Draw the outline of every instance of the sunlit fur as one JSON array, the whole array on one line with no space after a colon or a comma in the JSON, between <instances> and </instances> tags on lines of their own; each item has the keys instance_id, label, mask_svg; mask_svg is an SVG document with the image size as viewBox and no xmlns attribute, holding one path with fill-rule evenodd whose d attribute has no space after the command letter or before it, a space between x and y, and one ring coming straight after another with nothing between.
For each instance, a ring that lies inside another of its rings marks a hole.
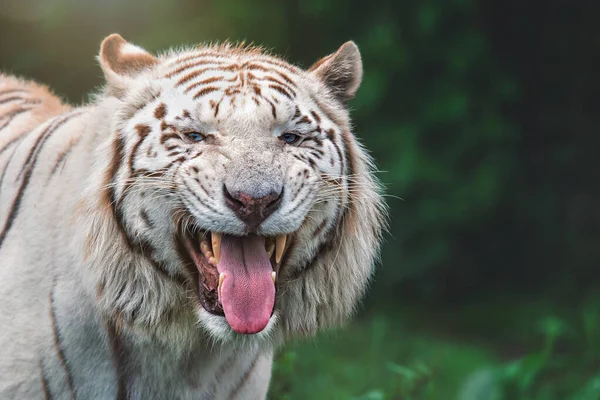
<instances>
[{"instance_id":1,"label":"sunlit fur","mask_svg":"<svg viewBox=\"0 0 600 400\"><path fill-rule=\"evenodd\" d=\"M0 75L0 300L4 306L0 308L0 398L38 398L49 394L57 398L75 393L78 398L113 398L126 393L131 398L265 398L269 378L273 350L290 337L312 335L319 329L340 326L352 313L366 289L379 248L384 206L369 157L351 132L346 102L357 91L362 75L361 55L351 42L305 71L264 53L261 49L226 44L176 51L157 57L113 34L103 42L99 60L108 83L89 105L70 110L40 86ZM210 314L198 303L197 284L181 246L181 235L190 227L236 235L248 234L248 227L224 204L223 183L252 187L282 185L284 193L280 207L259 226L257 233L264 236L291 235L279 275L275 312L266 329L257 335L237 335L222 317ZM286 144L278 137L288 131L304 137L300 144ZM184 134L192 131L204 134L203 142L190 142Z\"/></svg>"}]
</instances>

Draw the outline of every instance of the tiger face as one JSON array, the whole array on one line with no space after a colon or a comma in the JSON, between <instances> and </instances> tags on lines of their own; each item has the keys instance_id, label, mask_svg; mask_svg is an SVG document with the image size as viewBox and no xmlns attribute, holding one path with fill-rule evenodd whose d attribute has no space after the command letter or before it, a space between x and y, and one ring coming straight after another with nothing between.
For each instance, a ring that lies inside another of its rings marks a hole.
<instances>
[{"instance_id":1,"label":"tiger face","mask_svg":"<svg viewBox=\"0 0 600 400\"><path fill-rule=\"evenodd\" d=\"M108 82L105 101L114 103L112 154L106 176L106 198L128 246L150 260L165 278L176 280L190 293L200 323L214 335L267 333L278 324L308 331L327 319L337 320L349 313L366 286L377 249L381 226L381 199L366 156L350 132L345 103L356 93L363 73L358 48L350 42L306 71L255 49L222 45L169 54L158 58L114 35L104 40L99 58ZM355 235L364 241L360 246L344 235ZM295 317L310 318L304 322L290 323ZM348 257L358 264L348 263Z\"/></svg>"}]
</instances>

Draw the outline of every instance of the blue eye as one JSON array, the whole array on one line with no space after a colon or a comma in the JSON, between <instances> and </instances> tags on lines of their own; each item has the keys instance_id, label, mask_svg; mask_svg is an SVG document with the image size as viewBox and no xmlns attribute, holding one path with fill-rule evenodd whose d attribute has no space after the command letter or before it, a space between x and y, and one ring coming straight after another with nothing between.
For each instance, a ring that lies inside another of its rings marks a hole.
<instances>
[{"instance_id":1,"label":"blue eye","mask_svg":"<svg viewBox=\"0 0 600 400\"><path fill-rule=\"evenodd\" d=\"M204 137L201 133L195 132L189 132L185 134L187 138L194 142L199 142L203 140L204 138Z\"/></svg>"},{"instance_id":2,"label":"blue eye","mask_svg":"<svg viewBox=\"0 0 600 400\"><path fill-rule=\"evenodd\" d=\"M282 140L288 144L293 144L297 142L300 138L300 136L296 134L290 133L285 133L280 136L281 141Z\"/></svg>"}]
</instances>

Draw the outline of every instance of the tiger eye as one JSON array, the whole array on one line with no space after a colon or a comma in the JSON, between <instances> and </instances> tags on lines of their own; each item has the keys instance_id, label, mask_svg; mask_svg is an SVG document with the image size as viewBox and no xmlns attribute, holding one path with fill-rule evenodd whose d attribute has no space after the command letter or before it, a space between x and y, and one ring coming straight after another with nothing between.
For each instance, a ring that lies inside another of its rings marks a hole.
<instances>
[{"instance_id":1,"label":"tiger eye","mask_svg":"<svg viewBox=\"0 0 600 400\"><path fill-rule=\"evenodd\" d=\"M289 144L294 144L298 142L300 138L300 136L296 134L287 132L281 135L280 138L282 140L286 143Z\"/></svg>"},{"instance_id":2,"label":"tiger eye","mask_svg":"<svg viewBox=\"0 0 600 400\"><path fill-rule=\"evenodd\" d=\"M198 132L189 132L185 133L185 135L187 138L194 142L199 142L203 140L204 140L204 135Z\"/></svg>"}]
</instances>

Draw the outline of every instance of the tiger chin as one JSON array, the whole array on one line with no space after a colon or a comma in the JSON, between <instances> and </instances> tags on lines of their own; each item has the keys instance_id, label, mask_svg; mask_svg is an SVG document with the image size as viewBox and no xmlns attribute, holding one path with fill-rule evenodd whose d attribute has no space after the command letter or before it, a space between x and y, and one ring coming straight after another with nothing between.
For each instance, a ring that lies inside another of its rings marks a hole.
<instances>
[{"instance_id":1,"label":"tiger chin","mask_svg":"<svg viewBox=\"0 0 600 400\"><path fill-rule=\"evenodd\" d=\"M362 62L357 46L349 41L305 71L259 48L227 44L204 46L154 55L114 34L103 40L98 58L107 83L86 105L71 108L42 85L0 74L0 328L0 398L155 399L261 399L267 396L274 350L290 338L312 335L319 330L342 325L352 313L367 287L378 253L386 211L372 161L351 131L347 102L357 93L362 77Z\"/></svg>"}]
</instances>

